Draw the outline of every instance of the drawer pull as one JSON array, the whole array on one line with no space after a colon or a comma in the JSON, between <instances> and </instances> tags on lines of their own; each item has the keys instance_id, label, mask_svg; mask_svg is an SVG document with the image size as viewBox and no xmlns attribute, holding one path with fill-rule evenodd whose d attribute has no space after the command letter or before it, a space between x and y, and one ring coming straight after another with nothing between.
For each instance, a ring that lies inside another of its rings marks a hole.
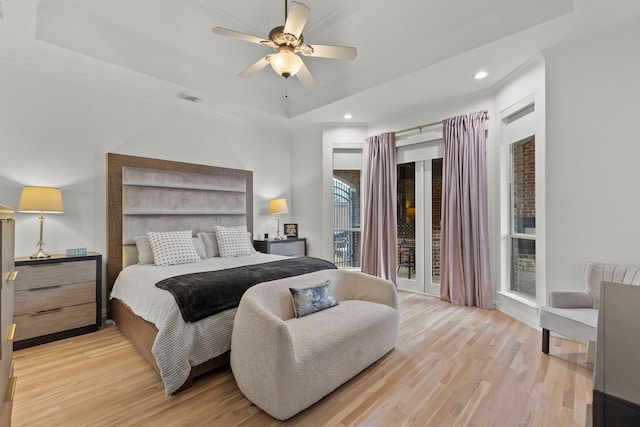
<instances>
[{"instance_id":1,"label":"drawer pull","mask_svg":"<svg viewBox=\"0 0 640 427\"><path fill-rule=\"evenodd\" d=\"M15 333L16 328L16 324L14 323L12 323L9 328L8 334L7 337L7 341L13 341Z\"/></svg>"},{"instance_id":2,"label":"drawer pull","mask_svg":"<svg viewBox=\"0 0 640 427\"><path fill-rule=\"evenodd\" d=\"M55 312L60 311L63 309L61 308L56 308L52 309L39 311L35 313L31 314L31 316L36 316L51 313Z\"/></svg>"},{"instance_id":3,"label":"drawer pull","mask_svg":"<svg viewBox=\"0 0 640 427\"><path fill-rule=\"evenodd\" d=\"M12 270L14 271L11 271L8 277L7 281L15 281L16 277L18 273L18 271L16 270Z\"/></svg>"},{"instance_id":4,"label":"drawer pull","mask_svg":"<svg viewBox=\"0 0 640 427\"><path fill-rule=\"evenodd\" d=\"M13 401L16 387L17 380L17 376L14 376L10 377L8 382L5 397L5 402L8 402Z\"/></svg>"},{"instance_id":5,"label":"drawer pull","mask_svg":"<svg viewBox=\"0 0 640 427\"><path fill-rule=\"evenodd\" d=\"M50 289L59 288L63 286L61 285L51 285L53 286L42 287L36 288L32 288L26 290L30 291L37 291Z\"/></svg>"}]
</instances>

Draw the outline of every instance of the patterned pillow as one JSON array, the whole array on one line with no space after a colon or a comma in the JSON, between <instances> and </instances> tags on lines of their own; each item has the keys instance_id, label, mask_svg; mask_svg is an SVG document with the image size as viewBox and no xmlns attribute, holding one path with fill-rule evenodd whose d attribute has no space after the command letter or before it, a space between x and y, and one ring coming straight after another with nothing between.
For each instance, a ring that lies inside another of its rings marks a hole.
<instances>
[{"instance_id":1,"label":"patterned pillow","mask_svg":"<svg viewBox=\"0 0 640 427\"><path fill-rule=\"evenodd\" d=\"M232 227L216 226L215 229L216 237L220 253L220 257L225 258L250 255L252 251L252 246L249 240L246 225L241 226Z\"/></svg>"},{"instance_id":2,"label":"patterned pillow","mask_svg":"<svg viewBox=\"0 0 640 427\"><path fill-rule=\"evenodd\" d=\"M193 243L192 230L185 230L183 231L159 232L147 232L153 255L155 264L159 266L165 266L195 262L200 261L200 257L196 251Z\"/></svg>"},{"instance_id":3,"label":"patterned pillow","mask_svg":"<svg viewBox=\"0 0 640 427\"><path fill-rule=\"evenodd\" d=\"M138 264L154 264L154 259L153 254L148 237L146 236L136 236L134 238L138 252Z\"/></svg>"},{"instance_id":4,"label":"patterned pillow","mask_svg":"<svg viewBox=\"0 0 640 427\"><path fill-rule=\"evenodd\" d=\"M333 295L330 281L328 280L320 285L314 287L304 288L289 288L293 298L293 302L294 310L296 314L296 318L298 318L339 305L338 304Z\"/></svg>"}]
</instances>

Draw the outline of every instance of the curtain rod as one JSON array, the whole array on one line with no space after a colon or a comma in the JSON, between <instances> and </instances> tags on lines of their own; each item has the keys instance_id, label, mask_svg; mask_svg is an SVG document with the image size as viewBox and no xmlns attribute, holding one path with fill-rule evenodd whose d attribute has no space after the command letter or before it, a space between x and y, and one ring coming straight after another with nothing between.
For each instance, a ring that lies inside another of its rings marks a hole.
<instances>
[{"instance_id":1,"label":"curtain rod","mask_svg":"<svg viewBox=\"0 0 640 427\"><path fill-rule=\"evenodd\" d=\"M421 125L405 129L398 131L395 132L396 135L402 133L411 132L409 131L419 130L419 133L422 133L422 129L425 128L433 126L443 124L441 123L445 120L444 119L439 121ZM487 110L485 110L484 113L487 120L489 119Z\"/></svg>"}]
</instances>

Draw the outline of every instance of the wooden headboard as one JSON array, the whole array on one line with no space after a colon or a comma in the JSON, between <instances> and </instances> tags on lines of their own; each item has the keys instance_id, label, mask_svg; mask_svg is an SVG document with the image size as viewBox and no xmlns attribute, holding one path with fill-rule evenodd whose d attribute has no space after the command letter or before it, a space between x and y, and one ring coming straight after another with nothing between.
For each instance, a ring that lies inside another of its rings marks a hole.
<instances>
[{"instance_id":1,"label":"wooden headboard","mask_svg":"<svg viewBox=\"0 0 640 427\"><path fill-rule=\"evenodd\" d=\"M246 225L249 232L253 232L253 173L250 171L107 153L107 318L111 318L111 303L109 299L113 285L119 272L128 265L137 262L137 253L134 236L145 235L147 231L166 231L190 229L194 232L203 231L213 231L216 225Z\"/></svg>"}]
</instances>

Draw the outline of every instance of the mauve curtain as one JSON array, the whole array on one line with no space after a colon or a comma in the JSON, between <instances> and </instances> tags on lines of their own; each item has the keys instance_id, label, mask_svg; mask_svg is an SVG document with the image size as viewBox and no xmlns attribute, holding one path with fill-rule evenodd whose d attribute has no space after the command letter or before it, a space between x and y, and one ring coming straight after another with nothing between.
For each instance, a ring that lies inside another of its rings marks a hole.
<instances>
[{"instance_id":1,"label":"mauve curtain","mask_svg":"<svg viewBox=\"0 0 640 427\"><path fill-rule=\"evenodd\" d=\"M457 305L475 306L487 309L493 308L493 295L490 276L486 168L485 112L478 112L463 116L454 117L443 121L444 149L443 172L441 264L441 298Z\"/></svg>"},{"instance_id":2,"label":"mauve curtain","mask_svg":"<svg viewBox=\"0 0 640 427\"><path fill-rule=\"evenodd\" d=\"M397 181L395 133L390 132L376 136L368 137L368 154L366 178L366 189L363 226L363 238L361 270L366 273L384 278L396 283L397 261L397 218L396 209Z\"/></svg>"}]
</instances>

